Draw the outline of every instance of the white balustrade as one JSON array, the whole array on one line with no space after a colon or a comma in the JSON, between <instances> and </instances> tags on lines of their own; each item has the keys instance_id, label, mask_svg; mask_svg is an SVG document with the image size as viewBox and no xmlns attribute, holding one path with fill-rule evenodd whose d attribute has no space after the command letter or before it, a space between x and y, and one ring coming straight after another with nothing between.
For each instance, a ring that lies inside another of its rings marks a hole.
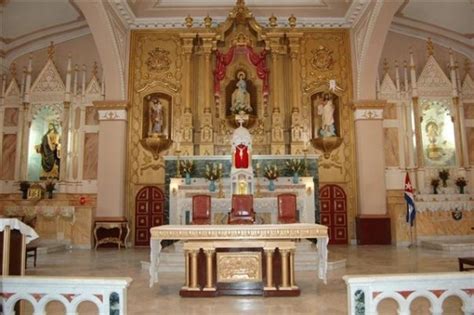
<instances>
[{"instance_id":1,"label":"white balustrade","mask_svg":"<svg viewBox=\"0 0 474 315\"><path fill-rule=\"evenodd\" d=\"M462 311L466 314L474 314L474 274L466 272L452 272L450 273L401 274L367 275L347 275L343 277L347 287L348 314L355 315L368 315L377 314L377 307L382 300L392 298L398 303L398 314L402 315L406 315L410 314L410 304L417 298L422 297L428 299L431 305L430 310L432 314L437 315L443 314L443 303L449 296L458 296L462 302Z\"/></svg>"},{"instance_id":2,"label":"white balustrade","mask_svg":"<svg viewBox=\"0 0 474 315\"><path fill-rule=\"evenodd\" d=\"M127 314L127 288L132 283L132 278L101 278L81 277L77 278L67 277L20 276L9 276L0 278L0 300L3 310L3 314L15 314L14 309L16 303L21 300L25 300L30 302L33 308L33 314L38 315L46 314L46 305L52 301L57 301L63 304L65 308L66 314L77 314L77 309L80 303L85 302L91 302L97 306L98 313L102 315L116 314L121 315Z\"/></svg>"}]
</instances>

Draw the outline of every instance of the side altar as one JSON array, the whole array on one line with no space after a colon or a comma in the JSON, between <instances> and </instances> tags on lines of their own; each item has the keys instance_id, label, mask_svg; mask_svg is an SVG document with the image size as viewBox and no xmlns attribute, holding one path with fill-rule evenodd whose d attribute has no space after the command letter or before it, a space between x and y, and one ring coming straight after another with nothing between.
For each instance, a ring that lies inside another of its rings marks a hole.
<instances>
[{"instance_id":1,"label":"side altar","mask_svg":"<svg viewBox=\"0 0 474 315\"><path fill-rule=\"evenodd\" d=\"M297 223L272 225L265 224L239 225L167 225L151 228L150 277L150 288L158 281L158 269L160 261L161 244L163 240L184 240L185 269L184 284L180 292L181 297L196 297L226 295L298 296L300 291L295 281L295 243L297 239L317 238L318 277L326 283L328 230L326 226L315 224Z\"/></svg>"}]
</instances>

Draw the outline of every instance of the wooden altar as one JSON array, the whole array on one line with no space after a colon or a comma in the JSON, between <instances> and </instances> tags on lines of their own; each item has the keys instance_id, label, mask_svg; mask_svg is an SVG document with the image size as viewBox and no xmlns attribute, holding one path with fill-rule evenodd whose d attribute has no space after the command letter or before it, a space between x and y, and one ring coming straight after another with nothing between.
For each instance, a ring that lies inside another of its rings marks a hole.
<instances>
[{"instance_id":1,"label":"wooden altar","mask_svg":"<svg viewBox=\"0 0 474 315\"><path fill-rule=\"evenodd\" d=\"M160 260L161 240L184 240L185 270L185 278L184 285L180 291L180 295L184 297L210 297L224 295L298 296L301 292L295 282L294 267L295 243L298 239L314 238L318 240L317 254L319 259L319 268L318 275L326 284L328 235L326 226L315 224L297 223L299 224L261 225L168 225L151 228L150 279L150 288L158 281L158 267Z\"/></svg>"}]
</instances>

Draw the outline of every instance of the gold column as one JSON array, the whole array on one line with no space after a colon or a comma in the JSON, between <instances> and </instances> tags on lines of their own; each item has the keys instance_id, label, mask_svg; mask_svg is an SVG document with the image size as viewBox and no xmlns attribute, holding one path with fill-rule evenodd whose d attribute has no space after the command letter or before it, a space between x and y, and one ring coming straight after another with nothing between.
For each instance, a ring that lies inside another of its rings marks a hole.
<instances>
[{"instance_id":1,"label":"gold column","mask_svg":"<svg viewBox=\"0 0 474 315\"><path fill-rule=\"evenodd\" d=\"M194 290L198 290L197 269L197 256L199 252L200 251L195 249L190 251L191 257L191 281L189 289Z\"/></svg>"},{"instance_id":2,"label":"gold column","mask_svg":"<svg viewBox=\"0 0 474 315\"><path fill-rule=\"evenodd\" d=\"M68 158L68 138L70 126L70 102L64 101L64 106L62 126L62 131L61 131L63 135L61 139L61 149L60 156L61 160L59 172L59 179L62 180L68 179L67 175L68 163L69 163Z\"/></svg>"},{"instance_id":3,"label":"gold column","mask_svg":"<svg viewBox=\"0 0 474 315\"><path fill-rule=\"evenodd\" d=\"M265 249L266 261L266 285L263 290L276 290L273 283L273 255L274 249Z\"/></svg>"},{"instance_id":4,"label":"gold column","mask_svg":"<svg viewBox=\"0 0 474 315\"><path fill-rule=\"evenodd\" d=\"M200 130L201 131L200 155L214 155L213 128L213 124L211 104L212 102L211 84L212 80L211 73L212 73L210 65L214 34L212 33L199 34L203 39L202 51L204 58L203 77L200 78L203 80L203 101L200 103L203 108Z\"/></svg>"},{"instance_id":5,"label":"gold column","mask_svg":"<svg viewBox=\"0 0 474 315\"><path fill-rule=\"evenodd\" d=\"M184 63L183 70L184 76L182 94L183 92L184 106L184 110L180 126L181 130L181 135L178 140L181 146L181 150L184 155L193 155L193 139L192 135L193 123L191 107L191 95L192 91L191 80L193 74L191 60L193 49L193 41L195 37L195 33L187 33L181 35L183 46Z\"/></svg>"},{"instance_id":6,"label":"gold column","mask_svg":"<svg viewBox=\"0 0 474 315\"><path fill-rule=\"evenodd\" d=\"M294 271L295 267L294 265L295 251L296 250L292 249L289 251L290 267L290 285L293 289L294 288L296 287L295 282L295 273Z\"/></svg>"},{"instance_id":7,"label":"gold column","mask_svg":"<svg viewBox=\"0 0 474 315\"><path fill-rule=\"evenodd\" d=\"M204 290L211 291L216 289L213 286L213 263L212 259L213 259L214 250L210 249L206 249L208 250L205 250L206 258L206 272L207 276L206 281L206 285Z\"/></svg>"},{"instance_id":8,"label":"gold column","mask_svg":"<svg viewBox=\"0 0 474 315\"><path fill-rule=\"evenodd\" d=\"M189 271L190 265L189 252L188 250L184 250L185 260L185 287L186 289L189 288L189 275L190 275Z\"/></svg>"},{"instance_id":9,"label":"gold column","mask_svg":"<svg viewBox=\"0 0 474 315\"><path fill-rule=\"evenodd\" d=\"M288 264L288 258L289 250L287 249L280 249L281 261L281 285L280 289L289 289L289 283Z\"/></svg>"},{"instance_id":10,"label":"gold column","mask_svg":"<svg viewBox=\"0 0 474 315\"><path fill-rule=\"evenodd\" d=\"M461 167L467 167L469 163L465 163L464 158L464 153L465 149L463 146L462 135L461 114L459 97L454 97L453 100L454 114L453 121L455 133L455 135L456 155L458 156L459 163L457 164Z\"/></svg>"}]
</instances>

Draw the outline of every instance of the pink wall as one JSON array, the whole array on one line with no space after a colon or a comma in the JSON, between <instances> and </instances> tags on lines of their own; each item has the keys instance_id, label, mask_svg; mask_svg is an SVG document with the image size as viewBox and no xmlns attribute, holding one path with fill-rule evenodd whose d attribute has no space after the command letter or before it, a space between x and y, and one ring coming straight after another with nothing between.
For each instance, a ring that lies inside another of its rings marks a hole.
<instances>
[{"instance_id":1,"label":"pink wall","mask_svg":"<svg viewBox=\"0 0 474 315\"><path fill-rule=\"evenodd\" d=\"M101 63L98 52L93 38L91 34L58 44L55 44L55 49L54 60L60 74L64 81L65 80L67 67L67 59L69 54L71 54L73 67L77 63L81 68L84 63L87 67L86 78L86 83L90 78L94 62L97 62L98 66L98 75L100 79L102 75ZM48 57L48 48L43 48L32 53L33 57L33 68L32 75L34 81L42 69L46 62ZM28 61L30 54L26 54L19 57L14 60L17 70L17 79L21 78L23 67L28 65ZM78 77L82 80L82 74Z\"/></svg>"},{"instance_id":2,"label":"pink wall","mask_svg":"<svg viewBox=\"0 0 474 315\"><path fill-rule=\"evenodd\" d=\"M390 65L389 73L394 80L395 76L394 63L397 59L400 67L400 72L402 83L403 81L403 73L402 68L404 59L409 63L409 53L410 47L412 47L416 69L417 76L420 74L426 62L427 58L426 40L422 40L390 31L389 30L384 46L379 64L379 75L382 79L384 58L386 58ZM449 62L449 48L438 45L434 43L434 56L446 74L449 74L447 66ZM463 79L465 75L464 66L464 61L467 57L464 55L453 51L454 58L458 61L461 77ZM474 72L474 67L471 67L471 77Z\"/></svg>"}]
</instances>

